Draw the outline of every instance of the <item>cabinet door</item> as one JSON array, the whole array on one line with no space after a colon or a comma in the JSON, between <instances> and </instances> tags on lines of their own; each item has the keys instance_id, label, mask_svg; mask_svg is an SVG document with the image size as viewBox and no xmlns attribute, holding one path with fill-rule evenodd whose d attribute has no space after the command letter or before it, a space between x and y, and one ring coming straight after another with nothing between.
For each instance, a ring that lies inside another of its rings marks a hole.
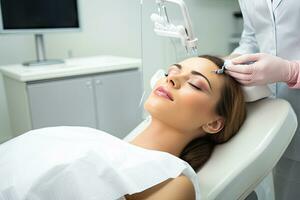
<instances>
[{"instance_id":1,"label":"cabinet door","mask_svg":"<svg viewBox=\"0 0 300 200\"><path fill-rule=\"evenodd\" d=\"M132 71L127 71L103 74L95 77L96 95L97 107L98 121L99 129L103 130L116 136L122 138L127 135L130 131L140 123L142 119L142 107L139 107L140 99L142 95L142 88L141 73L137 70L130 70Z\"/></svg>"},{"instance_id":2,"label":"cabinet door","mask_svg":"<svg viewBox=\"0 0 300 200\"><path fill-rule=\"evenodd\" d=\"M94 94L93 90L92 77L81 77L79 78L75 78L60 80L56 80L45 82L27 84L29 85L27 87L32 120L32 127L35 128L64 125L85 126L96 128L96 122Z\"/></svg>"}]
</instances>

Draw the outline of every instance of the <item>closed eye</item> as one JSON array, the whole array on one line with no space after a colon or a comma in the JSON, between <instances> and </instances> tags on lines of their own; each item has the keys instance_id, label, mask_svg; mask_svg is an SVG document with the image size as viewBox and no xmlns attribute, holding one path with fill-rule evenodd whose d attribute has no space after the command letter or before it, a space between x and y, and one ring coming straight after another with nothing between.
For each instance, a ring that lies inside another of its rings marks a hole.
<instances>
[{"instance_id":1,"label":"closed eye","mask_svg":"<svg viewBox=\"0 0 300 200\"><path fill-rule=\"evenodd\" d=\"M198 87L195 85L191 83L188 84L191 85L194 89L202 91L200 90L203 90L199 87Z\"/></svg>"}]
</instances>

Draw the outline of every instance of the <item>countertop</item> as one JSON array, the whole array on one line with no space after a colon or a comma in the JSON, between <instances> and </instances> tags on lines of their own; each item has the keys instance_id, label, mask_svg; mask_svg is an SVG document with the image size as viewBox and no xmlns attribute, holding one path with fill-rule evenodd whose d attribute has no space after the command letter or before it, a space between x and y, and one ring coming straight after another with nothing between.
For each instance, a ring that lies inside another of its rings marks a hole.
<instances>
[{"instance_id":1,"label":"countertop","mask_svg":"<svg viewBox=\"0 0 300 200\"><path fill-rule=\"evenodd\" d=\"M76 58L64 59L65 63L61 64L54 65L38 66L32 66L30 67L19 64L13 65L1 66L0 69L3 75L9 77L18 81L25 82L57 78L74 76L92 74L132 69L139 68L141 67L141 59L135 58L121 57L106 55L101 56L87 57L80 58Z\"/></svg>"}]
</instances>

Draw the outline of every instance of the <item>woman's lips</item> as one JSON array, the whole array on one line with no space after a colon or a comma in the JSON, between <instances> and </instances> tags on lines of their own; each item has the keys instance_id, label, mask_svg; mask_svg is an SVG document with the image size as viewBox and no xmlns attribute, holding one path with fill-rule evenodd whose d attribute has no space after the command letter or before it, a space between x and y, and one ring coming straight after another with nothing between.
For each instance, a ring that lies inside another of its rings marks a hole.
<instances>
[{"instance_id":1,"label":"woman's lips","mask_svg":"<svg viewBox=\"0 0 300 200\"><path fill-rule=\"evenodd\" d=\"M173 101L173 97L171 93L167 91L164 87L160 86L161 87L156 88L154 92L156 95L166 98L172 101Z\"/></svg>"}]
</instances>

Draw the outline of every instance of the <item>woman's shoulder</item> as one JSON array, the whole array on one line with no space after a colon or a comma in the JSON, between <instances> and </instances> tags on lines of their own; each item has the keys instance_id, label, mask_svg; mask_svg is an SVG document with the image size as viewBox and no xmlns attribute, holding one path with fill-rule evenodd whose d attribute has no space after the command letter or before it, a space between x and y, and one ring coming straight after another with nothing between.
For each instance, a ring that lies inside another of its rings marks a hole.
<instances>
[{"instance_id":1,"label":"woman's shoulder","mask_svg":"<svg viewBox=\"0 0 300 200\"><path fill-rule=\"evenodd\" d=\"M191 180L187 177L183 175L181 175L173 179L169 179L150 188L142 192L131 195L127 195L126 198L128 200L151 200L162 199L183 200L195 200L195 192L193 184Z\"/></svg>"}]
</instances>

